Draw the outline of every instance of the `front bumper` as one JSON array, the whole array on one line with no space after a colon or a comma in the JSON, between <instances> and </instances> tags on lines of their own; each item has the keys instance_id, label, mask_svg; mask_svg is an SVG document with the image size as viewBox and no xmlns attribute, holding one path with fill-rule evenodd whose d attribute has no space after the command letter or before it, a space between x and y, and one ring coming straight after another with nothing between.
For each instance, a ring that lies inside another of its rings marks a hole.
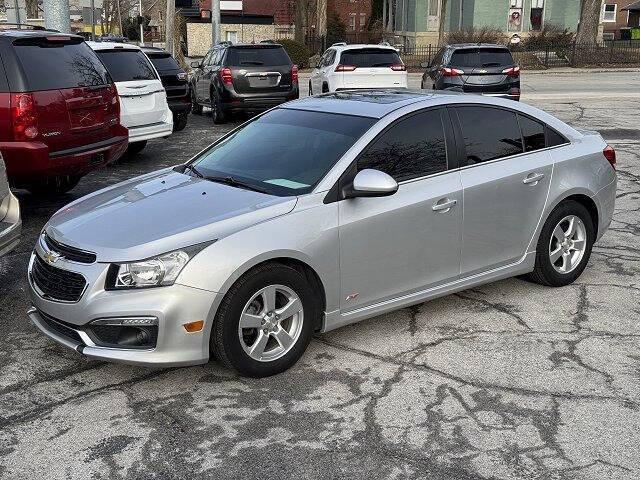
<instances>
[{"instance_id":1,"label":"front bumper","mask_svg":"<svg viewBox=\"0 0 640 480\"><path fill-rule=\"evenodd\" d=\"M0 256L4 255L17 246L20 240L21 226L22 226L19 203L16 197L11 192L7 197L0 202L0 214L2 214L2 219L0 219Z\"/></svg>"},{"instance_id":2,"label":"front bumper","mask_svg":"<svg viewBox=\"0 0 640 480\"><path fill-rule=\"evenodd\" d=\"M103 287L108 265L97 263L88 265L71 262L61 259L56 263L56 267L82 274L87 280L87 288L77 302L62 302L44 298L34 284L31 273L34 253L29 265L28 288L33 307L27 312L31 322L44 334L53 340L86 356L97 359L146 366L180 366L206 363L209 358L209 336L214 315L222 295L216 293L176 284L165 287L124 291L105 291ZM155 317L158 321L158 333L155 347L150 349L108 347L97 345L91 338L88 325L95 320L132 318L136 317ZM204 319L204 327L200 332L188 333L183 324ZM64 328L51 328L52 321L63 325L70 334L64 334ZM36 247L36 252L43 250L39 243Z\"/></svg>"}]
</instances>

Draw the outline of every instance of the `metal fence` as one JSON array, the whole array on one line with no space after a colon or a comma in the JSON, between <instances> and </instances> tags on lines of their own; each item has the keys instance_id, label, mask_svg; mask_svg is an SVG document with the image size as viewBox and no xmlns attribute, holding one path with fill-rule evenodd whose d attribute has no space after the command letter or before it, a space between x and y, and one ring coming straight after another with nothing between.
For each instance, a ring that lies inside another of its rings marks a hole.
<instances>
[{"instance_id":1,"label":"metal fence","mask_svg":"<svg viewBox=\"0 0 640 480\"><path fill-rule=\"evenodd\" d=\"M515 62L525 69L539 69L559 67L614 66L629 65L640 65L640 40L617 40L588 44L572 43L510 46ZM439 49L439 45L408 45L400 44L394 46L398 49L405 65L410 69L418 69L423 64L429 63L434 57ZM312 55L320 54L332 44L324 37L306 37L305 42ZM353 35L353 39L348 34L347 43L379 43L382 39L382 34L372 35L368 32Z\"/></svg>"}]
</instances>

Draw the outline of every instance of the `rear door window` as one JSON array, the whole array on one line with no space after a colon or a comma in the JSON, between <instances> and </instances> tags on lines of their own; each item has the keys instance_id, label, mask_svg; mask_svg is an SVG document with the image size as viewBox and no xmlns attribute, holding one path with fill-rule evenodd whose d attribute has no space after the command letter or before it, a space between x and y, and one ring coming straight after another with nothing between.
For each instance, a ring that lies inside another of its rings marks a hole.
<instances>
[{"instance_id":1,"label":"rear door window","mask_svg":"<svg viewBox=\"0 0 640 480\"><path fill-rule=\"evenodd\" d=\"M426 176L447 170L447 158L445 136L440 110L429 110L411 116L405 119L401 119L374 141L358 159L357 164L359 171L368 168L382 171L390 175L398 182Z\"/></svg>"},{"instance_id":2,"label":"rear door window","mask_svg":"<svg viewBox=\"0 0 640 480\"><path fill-rule=\"evenodd\" d=\"M518 115L518 119L522 133L525 151L528 152L545 148L546 144L545 137L545 129L543 124L523 115Z\"/></svg>"},{"instance_id":3,"label":"rear door window","mask_svg":"<svg viewBox=\"0 0 640 480\"><path fill-rule=\"evenodd\" d=\"M115 50L107 50L97 51L98 55L106 67L115 82L120 82L142 80L154 80L158 78L151 64L144 53L139 50L131 50L117 49Z\"/></svg>"},{"instance_id":4,"label":"rear door window","mask_svg":"<svg viewBox=\"0 0 640 480\"><path fill-rule=\"evenodd\" d=\"M244 66L275 66L290 65L291 61L285 51L282 47L253 47L229 48L226 63L229 66L237 67Z\"/></svg>"},{"instance_id":5,"label":"rear door window","mask_svg":"<svg viewBox=\"0 0 640 480\"><path fill-rule=\"evenodd\" d=\"M518 154L523 152L522 140L517 118L515 113L511 111L488 107L456 107L457 113L462 131L466 153L467 165L472 165L509 156Z\"/></svg>"},{"instance_id":6,"label":"rear door window","mask_svg":"<svg viewBox=\"0 0 640 480\"><path fill-rule=\"evenodd\" d=\"M360 49L352 49L341 52L340 64L349 65L362 68L367 67L390 67L390 66L403 63L402 62L397 51L388 49L372 48L364 48Z\"/></svg>"},{"instance_id":7,"label":"rear door window","mask_svg":"<svg viewBox=\"0 0 640 480\"><path fill-rule=\"evenodd\" d=\"M51 41L44 37L16 39L13 43L14 49L24 73L29 90L38 91L103 85L111 83L109 74L92 49L82 40L67 37L60 40L53 36Z\"/></svg>"}]
</instances>

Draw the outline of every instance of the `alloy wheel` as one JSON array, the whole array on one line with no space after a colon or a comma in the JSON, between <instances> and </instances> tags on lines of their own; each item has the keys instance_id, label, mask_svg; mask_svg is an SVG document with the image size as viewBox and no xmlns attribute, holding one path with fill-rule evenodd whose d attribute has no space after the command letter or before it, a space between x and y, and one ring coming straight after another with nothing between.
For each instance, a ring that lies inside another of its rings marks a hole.
<instances>
[{"instance_id":1,"label":"alloy wheel","mask_svg":"<svg viewBox=\"0 0 640 480\"><path fill-rule=\"evenodd\" d=\"M561 274L566 274L570 273L578 267L585 253L587 246L587 237L585 225L579 217L575 215L568 215L557 224L552 233L549 246L549 255L551 263L555 270Z\"/></svg>"},{"instance_id":2,"label":"alloy wheel","mask_svg":"<svg viewBox=\"0 0 640 480\"><path fill-rule=\"evenodd\" d=\"M287 354L293 348L301 334L304 319L302 302L299 297L291 288L281 285L269 285L254 294L243 308L238 327L238 335L242 348L252 359L262 362L268 362L276 360Z\"/></svg>"}]
</instances>

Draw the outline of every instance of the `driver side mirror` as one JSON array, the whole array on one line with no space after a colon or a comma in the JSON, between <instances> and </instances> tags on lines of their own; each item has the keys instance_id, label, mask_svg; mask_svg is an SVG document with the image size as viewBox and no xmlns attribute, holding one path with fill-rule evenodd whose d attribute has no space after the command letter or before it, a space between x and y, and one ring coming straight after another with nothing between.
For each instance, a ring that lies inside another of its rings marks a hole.
<instances>
[{"instance_id":1,"label":"driver side mirror","mask_svg":"<svg viewBox=\"0 0 640 480\"><path fill-rule=\"evenodd\" d=\"M353 181L343 192L343 196L346 198L369 197L380 197L392 195L398 191L398 183L389 175L381 171L372 169L365 169L357 173Z\"/></svg>"},{"instance_id":2,"label":"driver side mirror","mask_svg":"<svg viewBox=\"0 0 640 480\"><path fill-rule=\"evenodd\" d=\"M195 69L197 69L201 68L201 63L197 61L192 61L190 64L191 67Z\"/></svg>"}]
</instances>

